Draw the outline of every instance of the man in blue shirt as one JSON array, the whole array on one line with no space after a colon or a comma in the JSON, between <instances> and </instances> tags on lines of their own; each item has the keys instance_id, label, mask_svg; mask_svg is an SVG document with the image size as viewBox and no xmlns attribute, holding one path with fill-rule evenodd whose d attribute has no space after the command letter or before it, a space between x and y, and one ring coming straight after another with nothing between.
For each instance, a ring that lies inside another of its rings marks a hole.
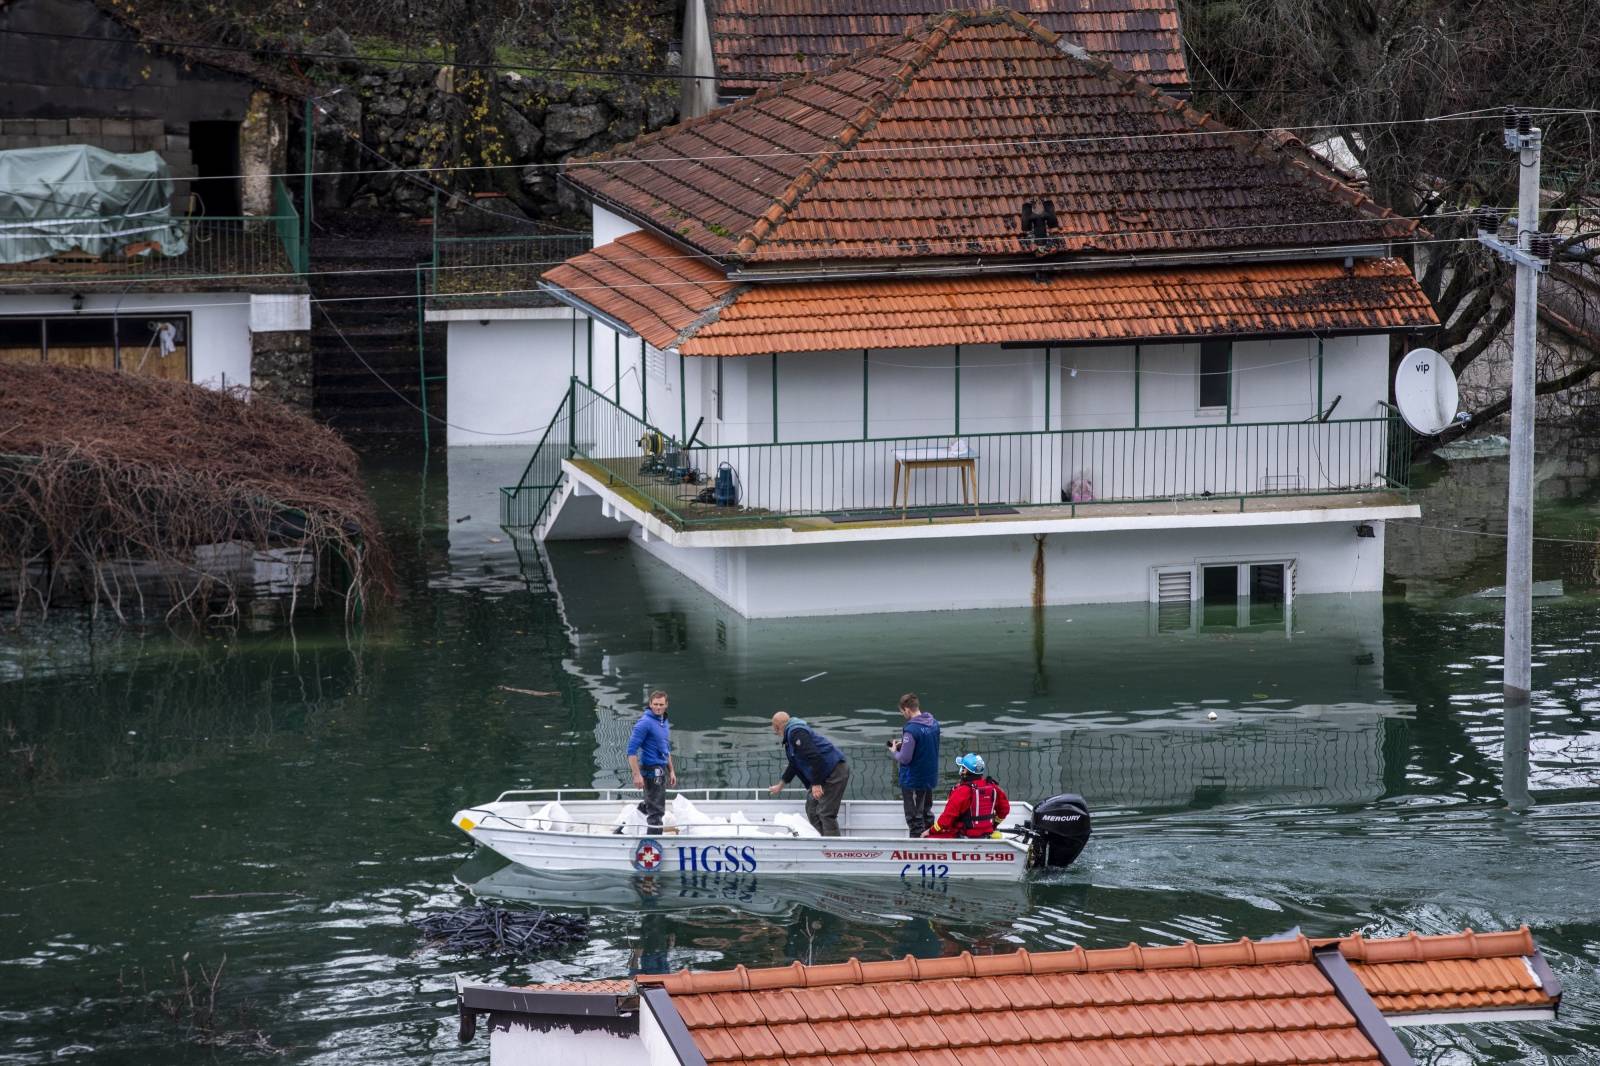
<instances>
[{"instance_id":1,"label":"man in blue shirt","mask_svg":"<svg viewBox=\"0 0 1600 1066\"><path fill-rule=\"evenodd\" d=\"M788 782L798 777L807 790L805 808L806 817L822 836L840 837L838 813L849 778L849 767L843 755L824 737L813 730L802 720L780 711L772 717L772 730L781 738L787 760L787 767L779 782L769 788L771 795L779 794Z\"/></svg>"},{"instance_id":2,"label":"man in blue shirt","mask_svg":"<svg viewBox=\"0 0 1600 1066\"><path fill-rule=\"evenodd\" d=\"M633 786L643 791L644 797L637 807L646 816L650 832L661 832L665 808L665 791L667 787L677 788L677 780L671 752L670 725L667 717L668 697L664 691L656 690L650 693L647 710L632 729L627 749L627 757L632 773Z\"/></svg>"},{"instance_id":3,"label":"man in blue shirt","mask_svg":"<svg viewBox=\"0 0 1600 1066\"><path fill-rule=\"evenodd\" d=\"M939 723L929 714L921 710L918 697L913 692L901 696L899 707L904 721L902 738L889 742L889 753L898 766L898 779L901 788L904 814L910 837L920 837L933 823L932 811L933 793L938 784L940 733Z\"/></svg>"}]
</instances>

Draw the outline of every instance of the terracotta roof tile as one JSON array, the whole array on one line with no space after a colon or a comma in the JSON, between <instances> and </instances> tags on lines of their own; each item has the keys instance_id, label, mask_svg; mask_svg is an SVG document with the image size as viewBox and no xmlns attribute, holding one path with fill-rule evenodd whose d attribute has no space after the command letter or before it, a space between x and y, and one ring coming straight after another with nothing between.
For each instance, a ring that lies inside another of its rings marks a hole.
<instances>
[{"instance_id":1,"label":"terracotta roof tile","mask_svg":"<svg viewBox=\"0 0 1600 1066\"><path fill-rule=\"evenodd\" d=\"M1403 938L1391 941L1294 939L1281 941L1086 950L842 963L639 978L641 983L664 985L706 1060L776 1066L987 1066L1080 1064L1084 1066L1279 1066L1332 1063L1378 1066L1378 1052L1313 958L1315 948L1336 944L1382 1009L1399 1011L1471 1009L1484 1006L1553 1006L1529 962L1536 950L1526 932Z\"/></svg>"},{"instance_id":2,"label":"terracotta roof tile","mask_svg":"<svg viewBox=\"0 0 1600 1066\"><path fill-rule=\"evenodd\" d=\"M656 237L636 232L571 260L545 274L546 282L632 328L657 348L676 348L686 355L715 356L1015 342L1058 343L1151 340L1262 333L1386 331L1435 325L1432 308L1406 266L1398 260L1363 261L1347 272L1338 261L1055 273L1042 276L1019 273L956 277L774 283L739 287L712 278L717 269ZM1182 955L1166 957L1165 965L1188 965Z\"/></svg>"},{"instance_id":3,"label":"terracotta roof tile","mask_svg":"<svg viewBox=\"0 0 1600 1066\"><path fill-rule=\"evenodd\" d=\"M833 61L899 36L909 27L947 9L944 0L716 0L709 22L720 93L756 90L776 77L787 78L809 73ZM1118 67L1165 86L1184 86L1188 79L1175 0L1002 0L1002 4L1037 18L1046 27Z\"/></svg>"},{"instance_id":4,"label":"terracotta roof tile","mask_svg":"<svg viewBox=\"0 0 1600 1066\"><path fill-rule=\"evenodd\" d=\"M903 39L885 43L826 69L569 167L565 177L591 198L721 260L779 267L830 261L1093 257L1110 254L1362 244L1400 237L1416 230L1330 176L1324 164L1296 143L1230 130L1106 62L1075 53L1057 34L1013 11L940 15ZM1023 239L1020 217L1024 202L1051 199L1058 219L1043 242Z\"/></svg>"}]
</instances>

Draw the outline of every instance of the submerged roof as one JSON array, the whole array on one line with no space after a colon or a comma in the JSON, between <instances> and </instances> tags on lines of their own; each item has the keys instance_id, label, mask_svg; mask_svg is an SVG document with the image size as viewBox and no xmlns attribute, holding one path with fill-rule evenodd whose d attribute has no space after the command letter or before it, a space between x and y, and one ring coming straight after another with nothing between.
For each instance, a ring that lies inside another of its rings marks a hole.
<instances>
[{"instance_id":1,"label":"submerged roof","mask_svg":"<svg viewBox=\"0 0 1600 1066\"><path fill-rule=\"evenodd\" d=\"M711 40L720 92L751 92L769 83L774 76L786 78L813 72L833 61L899 36L911 25L947 10L949 5L941 0L709 0ZM1166 87L1185 87L1188 80L1176 0L1001 0L992 6L1009 7L1038 19L1043 26L1119 68Z\"/></svg>"},{"instance_id":2,"label":"submerged roof","mask_svg":"<svg viewBox=\"0 0 1600 1066\"><path fill-rule=\"evenodd\" d=\"M1296 142L1229 130L1160 90L1089 56L1016 12L947 13L906 36L815 73L631 143L568 170L566 177L590 198L721 261L750 268L796 266L829 261L877 262L1008 257L1091 258L1102 254L1319 247L1387 241L1416 230L1339 181ZM1057 218L1042 241L1024 239L1020 218L1025 202L1051 200Z\"/></svg>"},{"instance_id":3,"label":"submerged roof","mask_svg":"<svg viewBox=\"0 0 1600 1066\"><path fill-rule=\"evenodd\" d=\"M647 233L635 232L549 270L544 281L567 297L629 327L656 347L699 356L738 356L788 352L924 347L965 344L1132 341L1255 334L1375 332L1437 325L1437 318L1404 262L1393 259L1363 261L1348 269L1336 261L1060 272L1036 278L1032 273L971 274L957 277L885 277L744 285L728 281L717 267Z\"/></svg>"},{"instance_id":4,"label":"submerged roof","mask_svg":"<svg viewBox=\"0 0 1600 1066\"><path fill-rule=\"evenodd\" d=\"M1560 989L1525 928L1512 932L1393 939L1284 940L1051 952L897 960L693 973L638 978L664 988L705 1060L767 1066L857 1062L883 1066L963 1066L967 1063L1065 1063L1086 1065L1138 1063L1367 1064L1410 1062L1370 998L1402 982L1408 991L1399 1009L1428 998L1429 1010L1466 1011L1492 1004L1548 1012L1560 1002Z\"/></svg>"}]
</instances>

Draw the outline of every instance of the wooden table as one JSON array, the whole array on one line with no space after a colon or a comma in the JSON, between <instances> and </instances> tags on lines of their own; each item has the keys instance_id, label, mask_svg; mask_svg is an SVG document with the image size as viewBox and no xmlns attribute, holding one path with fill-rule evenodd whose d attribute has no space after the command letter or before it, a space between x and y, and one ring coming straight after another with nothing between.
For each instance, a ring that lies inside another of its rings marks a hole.
<instances>
[{"instance_id":1,"label":"wooden table","mask_svg":"<svg viewBox=\"0 0 1600 1066\"><path fill-rule=\"evenodd\" d=\"M959 470L964 504L973 504L975 516L979 513L976 468L977 453L969 450L957 453L938 448L898 450L894 453L895 464L892 506L899 506L903 517L909 506L912 472L919 469L940 469L953 468ZM901 504L902 471L904 471L905 503Z\"/></svg>"}]
</instances>

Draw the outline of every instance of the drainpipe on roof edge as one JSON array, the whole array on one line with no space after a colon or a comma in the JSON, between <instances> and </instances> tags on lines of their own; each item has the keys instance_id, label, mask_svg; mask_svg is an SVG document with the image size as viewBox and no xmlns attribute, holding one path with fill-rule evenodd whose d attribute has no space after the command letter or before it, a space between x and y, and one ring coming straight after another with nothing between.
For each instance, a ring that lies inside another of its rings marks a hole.
<instances>
[{"instance_id":1,"label":"drainpipe on roof edge","mask_svg":"<svg viewBox=\"0 0 1600 1066\"><path fill-rule=\"evenodd\" d=\"M643 1007L649 1010L681 1066L707 1066L704 1056L693 1040L686 1025L665 989L658 987L641 989L640 1000Z\"/></svg>"},{"instance_id":2,"label":"drainpipe on roof edge","mask_svg":"<svg viewBox=\"0 0 1600 1066\"><path fill-rule=\"evenodd\" d=\"M1353 1016L1358 1028L1374 1047L1385 1066L1415 1066L1414 1061L1402 1044L1341 952L1336 944L1313 949L1312 962L1330 982L1336 995Z\"/></svg>"}]
</instances>

